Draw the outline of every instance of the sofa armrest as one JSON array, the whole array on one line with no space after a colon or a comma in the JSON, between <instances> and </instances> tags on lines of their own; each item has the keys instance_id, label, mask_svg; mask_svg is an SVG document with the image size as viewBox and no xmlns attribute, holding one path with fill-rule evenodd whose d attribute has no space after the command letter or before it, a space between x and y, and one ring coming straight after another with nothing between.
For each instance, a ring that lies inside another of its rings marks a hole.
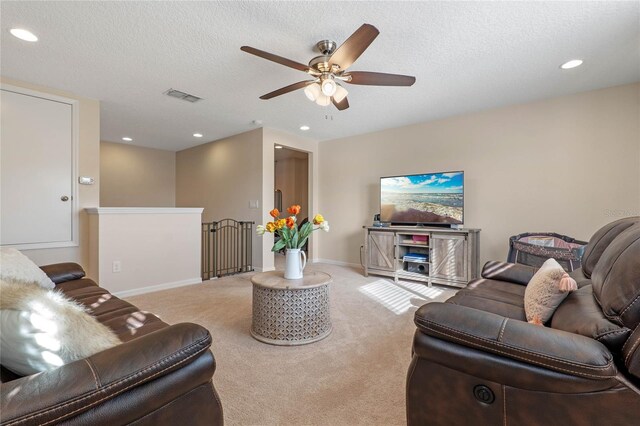
<instances>
[{"instance_id":1,"label":"sofa armrest","mask_svg":"<svg viewBox=\"0 0 640 426\"><path fill-rule=\"evenodd\" d=\"M537 268L530 266L519 264L496 261L489 261L484 266L481 275L484 278L505 281L523 285L527 285L537 270Z\"/></svg>"},{"instance_id":2,"label":"sofa armrest","mask_svg":"<svg viewBox=\"0 0 640 426\"><path fill-rule=\"evenodd\" d=\"M423 306L415 313L415 322L420 331L430 336L468 347L571 375L592 379L608 380L616 376L617 372L612 355L606 347L593 339L567 332L504 317L491 313L459 305L435 302Z\"/></svg>"},{"instance_id":3,"label":"sofa armrest","mask_svg":"<svg viewBox=\"0 0 640 426\"><path fill-rule=\"evenodd\" d=\"M70 263L61 263L46 265L40 267L45 273L55 284L59 284L68 281L81 279L85 276L85 272L81 266L75 263L68 262Z\"/></svg>"},{"instance_id":4,"label":"sofa armrest","mask_svg":"<svg viewBox=\"0 0 640 426\"><path fill-rule=\"evenodd\" d=\"M93 355L87 358L78 360L55 369L22 378L0 385L0 411L2 424L21 424L25 423L42 424L56 423L79 414L148 382L166 375L187 365L193 363L203 355L210 356L211 337L208 331L200 326L188 323L182 323L165 328ZM189 385L193 388L210 381L215 369L215 363L212 357L204 365L199 367L198 374Z\"/></svg>"}]
</instances>

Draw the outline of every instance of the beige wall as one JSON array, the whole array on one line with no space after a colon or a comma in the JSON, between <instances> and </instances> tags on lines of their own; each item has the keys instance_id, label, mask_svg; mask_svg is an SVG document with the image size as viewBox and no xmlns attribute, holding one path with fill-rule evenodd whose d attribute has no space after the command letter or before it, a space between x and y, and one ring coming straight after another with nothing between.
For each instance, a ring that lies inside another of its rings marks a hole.
<instances>
[{"instance_id":1,"label":"beige wall","mask_svg":"<svg viewBox=\"0 0 640 426\"><path fill-rule=\"evenodd\" d=\"M332 225L331 232L320 236L320 258L357 264L363 237L361 226L372 222L372 216L379 211L379 176L455 170L465 170L465 226L481 228L481 261L507 258L508 236L527 231L552 231L587 240L598 227L621 217L640 214L640 84L632 84L414 125L320 143L320 206Z\"/></svg>"},{"instance_id":2,"label":"beige wall","mask_svg":"<svg viewBox=\"0 0 640 426\"><path fill-rule=\"evenodd\" d=\"M176 207L204 207L203 221L211 221L226 218L254 221L256 225L265 223L269 219L268 212L274 207L274 145L278 144L309 153L310 157L308 175L308 200L309 210L313 212L318 206L317 189L317 158L318 142L313 140L273 129L261 128L180 151L176 153ZM256 270L272 270L274 266L274 258L271 249L273 242L272 235L266 234L262 237L253 235L253 263ZM316 242L312 237L310 248L310 258L317 252ZM259 207L255 209L249 208L250 200L257 200Z\"/></svg>"},{"instance_id":3,"label":"beige wall","mask_svg":"<svg viewBox=\"0 0 640 426\"><path fill-rule=\"evenodd\" d=\"M267 217L269 206L274 206L274 190L273 186L274 178L274 145L277 144L297 150L307 152L309 156L308 165L308 208L311 216L318 213L319 200L318 195L319 180L318 155L319 145L318 141L275 129L263 128L263 196L265 209L263 213L264 221ZM263 255L265 267L273 269L273 255L269 254L274 240L268 236L263 241ZM318 245L319 239L315 237L319 232L315 232L309 239L309 252L308 256L311 261L316 261L318 257Z\"/></svg>"},{"instance_id":4,"label":"beige wall","mask_svg":"<svg viewBox=\"0 0 640 426\"><path fill-rule=\"evenodd\" d=\"M151 208L105 208L89 209L89 215L92 245L90 269L94 278L99 281L101 286L121 297L201 282L201 209ZM113 261L120 262L121 272L113 272Z\"/></svg>"},{"instance_id":5,"label":"beige wall","mask_svg":"<svg viewBox=\"0 0 640 426\"><path fill-rule=\"evenodd\" d=\"M86 267L89 262L89 243L88 220L83 208L99 206L100 192L99 180L100 170L100 105L98 100L80 97L68 92L36 85L3 77L0 77L2 83L78 100L79 104L79 133L78 176L86 176L93 177L97 182L92 186L78 185L78 212L79 217L78 236L78 246L61 248L25 250L22 252L39 265L61 262L76 262Z\"/></svg>"},{"instance_id":6,"label":"beige wall","mask_svg":"<svg viewBox=\"0 0 640 426\"><path fill-rule=\"evenodd\" d=\"M301 205L301 210L298 216L300 220L308 216L308 160L299 158L288 158L275 161L275 188L282 190L282 206L283 210L294 204Z\"/></svg>"},{"instance_id":7,"label":"beige wall","mask_svg":"<svg viewBox=\"0 0 640 426\"><path fill-rule=\"evenodd\" d=\"M100 206L105 207L175 207L175 193L176 177L175 168L176 156L175 152L102 141L100 145Z\"/></svg>"},{"instance_id":8,"label":"beige wall","mask_svg":"<svg viewBox=\"0 0 640 426\"><path fill-rule=\"evenodd\" d=\"M204 207L202 219L207 222L227 218L254 221L258 224L263 223L262 170L262 128L194 147L176 153L176 207ZM253 235L253 261L258 267L262 267L262 247L260 237ZM259 209L248 208L250 200L258 200ZM269 181L272 186L273 180L272 176Z\"/></svg>"}]
</instances>

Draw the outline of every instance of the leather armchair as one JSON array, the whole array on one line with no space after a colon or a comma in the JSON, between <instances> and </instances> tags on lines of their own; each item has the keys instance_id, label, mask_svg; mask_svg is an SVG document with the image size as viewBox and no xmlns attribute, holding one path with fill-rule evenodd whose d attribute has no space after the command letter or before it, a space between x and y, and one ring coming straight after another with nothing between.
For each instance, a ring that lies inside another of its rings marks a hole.
<instances>
[{"instance_id":1,"label":"leather armchair","mask_svg":"<svg viewBox=\"0 0 640 426\"><path fill-rule=\"evenodd\" d=\"M480 279L474 281L445 303L429 303L415 313L416 330L413 346L413 355L407 378L407 419L409 425L459 425L472 423L485 425L590 424L625 425L637 422L640 411L640 277L640 218L631 218L608 225L595 234L586 250L579 290L568 296L545 327L527 323L524 317L523 299L525 287L536 268L499 262L487 262Z\"/></svg>"},{"instance_id":2,"label":"leather armchair","mask_svg":"<svg viewBox=\"0 0 640 426\"><path fill-rule=\"evenodd\" d=\"M112 328L124 343L91 356L48 371L20 378L4 376L0 389L0 418L2 425L20 425L69 423L90 425L161 424L223 425L222 408L212 382L216 363L210 350L211 336L207 330L197 324L183 323L169 326L150 313L143 318L136 307L113 296L90 280L84 278L84 271L75 263L51 265L43 268L60 290L86 306L97 319ZM138 320L136 332L125 325L133 315ZM96 308L96 300L103 300L102 304Z\"/></svg>"}]
</instances>

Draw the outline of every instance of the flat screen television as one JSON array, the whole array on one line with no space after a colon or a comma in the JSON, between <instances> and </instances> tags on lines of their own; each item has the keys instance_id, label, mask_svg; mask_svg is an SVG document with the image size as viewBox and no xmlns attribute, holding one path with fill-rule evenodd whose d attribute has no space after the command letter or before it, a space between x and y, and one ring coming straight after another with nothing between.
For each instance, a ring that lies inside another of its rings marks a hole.
<instances>
[{"instance_id":1,"label":"flat screen television","mask_svg":"<svg viewBox=\"0 0 640 426\"><path fill-rule=\"evenodd\" d=\"M462 224L464 219L464 171L459 171L450 172L430 173L400 176L382 177L380 185L380 221L397 224Z\"/></svg>"}]
</instances>

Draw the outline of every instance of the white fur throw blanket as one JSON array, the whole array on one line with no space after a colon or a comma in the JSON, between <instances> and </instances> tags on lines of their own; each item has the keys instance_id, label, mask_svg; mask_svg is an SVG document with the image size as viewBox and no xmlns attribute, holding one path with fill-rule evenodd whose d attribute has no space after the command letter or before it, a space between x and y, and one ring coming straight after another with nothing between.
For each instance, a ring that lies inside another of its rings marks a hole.
<instances>
[{"instance_id":1,"label":"white fur throw blanket","mask_svg":"<svg viewBox=\"0 0 640 426\"><path fill-rule=\"evenodd\" d=\"M44 289L36 284L29 284L0 280L0 361L4 367L21 375L27 375L55 368L75 360L87 357L121 343L112 331L86 312L85 308L69 299L57 291Z\"/></svg>"},{"instance_id":2,"label":"white fur throw blanket","mask_svg":"<svg viewBox=\"0 0 640 426\"><path fill-rule=\"evenodd\" d=\"M0 279L14 282L18 282L26 284L36 283L44 288L51 289L55 288L55 285L49 277L33 262L26 256L19 251L12 248L0 247Z\"/></svg>"}]
</instances>

